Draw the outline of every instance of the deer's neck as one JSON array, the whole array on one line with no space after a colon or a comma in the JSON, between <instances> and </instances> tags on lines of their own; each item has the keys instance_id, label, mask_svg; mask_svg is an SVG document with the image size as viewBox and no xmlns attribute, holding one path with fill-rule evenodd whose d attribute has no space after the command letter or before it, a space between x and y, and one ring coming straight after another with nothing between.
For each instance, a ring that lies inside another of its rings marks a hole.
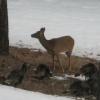
<instances>
[{"instance_id":1,"label":"deer's neck","mask_svg":"<svg viewBox=\"0 0 100 100\"><path fill-rule=\"evenodd\" d=\"M48 45L48 41L45 37L44 34L40 37L42 38L39 38L40 43L47 49L49 44Z\"/></svg>"}]
</instances>

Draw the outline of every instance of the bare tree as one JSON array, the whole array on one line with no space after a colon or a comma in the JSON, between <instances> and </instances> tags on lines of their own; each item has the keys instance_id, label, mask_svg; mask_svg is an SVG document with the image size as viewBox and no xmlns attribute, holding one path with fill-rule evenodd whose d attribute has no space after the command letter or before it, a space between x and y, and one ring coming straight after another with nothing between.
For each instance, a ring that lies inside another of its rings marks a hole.
<instances>
[{"instance_id":1,"label":"bare tree","mask_svg":"<svg viewBox=\"0 0 100 100\"><path fill-rule=\"evenodd\" d=\"M7 0L0 0L0 55L5 54L9 54L9 44L8 31L8 15L7 4Z\"/></svg>"}]
</instances>

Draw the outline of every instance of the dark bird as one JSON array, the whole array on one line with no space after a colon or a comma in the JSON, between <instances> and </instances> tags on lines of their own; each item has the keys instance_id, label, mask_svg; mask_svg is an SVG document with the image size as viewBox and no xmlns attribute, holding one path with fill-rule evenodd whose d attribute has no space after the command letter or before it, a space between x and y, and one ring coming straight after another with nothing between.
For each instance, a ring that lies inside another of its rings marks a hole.
<instances>
[{"instance_id":1,"label":"dark bird","mask_svg":"<svg viewBox=\"0 0 100 100\"><path fill-rule=\"evenodd\" d=\"M97 69L97 67L94 65L95 64L89 63L83 66L82 66L82 68L80 69L80 74L84 75L89 78L87 80L84 81L89 85L89 90L90 92L89 92L92 95L96 97L96 100L100 100L100 67ZM74 90L74 88L76 88L78 86L78 88L81 86L78 83L75 84L75 83L74 83L71 85L71 89ZM79 89L77 89L77 92ZM74 87L73 84L75 85ZM78 74L77 74L78 75ZM76 87L75 86L76 86Z\"/></svg>"},{"instance_id":2,"label":"dark bird","mask_svg":"<svg viewBox=\"0 0 100 100\"><path fill-rule=\"evenodd\" d=\"M98 71L94 73L90 79L88 81L89 86L90 84L92 95L94 95L96 98L96 100L100 100L100 68Z\"/></svg>"},{"instance_id":3,"label":"dark bird","mask_svg":"<svg viewBox=\"0 0 100 100\"><path fill-rule=\"evenodd\" d=\"M6 77L1 75L0 78L0 84L4 84L3 83L6 79Z\"/></svg>"},{"instance_id":4,"label":"dark bird","mask_svg":"<svg viewBox=\"0 0 100 100\"><path fill-rule=\"evenodd\" d=\"M18 69L11 71L11 72L8 76L4 82L4 84L13 86L17 86L17 85L21 84L22 81L26 72L27 72L27 65L28 64L24 63L19 71Z\"/></svg>"},{"instance_id":5,"label":"dark bird","mask_svg":"<svg viewBox=\"0 0 100 100\"><path fill-rule=\"evenodd\" d=\"M70 88L71 94L75 96L76 97L83 97L88 95L92 92L90 92L90 87L88 83L86 82L88 81L77 80L73 82L70 86Z\"/></svg>"},{"instance_id":6,"label":"dark bird","mask_svg":"<svg viewBox=\"0 0 100 100\"><path fill-rule=\"evenodd\" d=\"M39 80L42 80L47 78L47 79L52 76L52 74L48 66L44 64L40 64L37 68L35 72L36 75L34 76L33 77Z\"/></svg>"},{"instance_id":7,"label":"dark bird","mask_svg":"<svg viewBox=\"0 0 100 100\"><path fill-rule=\"evenodd\" d=\"M75 74L75 76L83 75L87 78L89 78L97 71L97 67L94 65L96 64L90 63L83 65L80 69L78 73Z\"/></svg>"}]
</instances>

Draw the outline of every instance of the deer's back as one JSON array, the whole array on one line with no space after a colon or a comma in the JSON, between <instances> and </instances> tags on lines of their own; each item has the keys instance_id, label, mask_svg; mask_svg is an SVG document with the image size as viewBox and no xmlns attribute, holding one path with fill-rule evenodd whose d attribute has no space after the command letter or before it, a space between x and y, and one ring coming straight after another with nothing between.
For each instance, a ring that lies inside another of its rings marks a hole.
<instances>
[{"instance_id":1,"label":"deer's back","mask_svg":"<svg viewBox=\"0 0 100 100\"><path fill-rule=\"evenodd\" d=\"M64 37L56 38L52 39L48 41L50 45L50 46L53 50L54 51L57 53L58 52L63 52L72 51L74 45L74 41L72 37L68 36L62 36Z\"/></svg>"}]
</instances>

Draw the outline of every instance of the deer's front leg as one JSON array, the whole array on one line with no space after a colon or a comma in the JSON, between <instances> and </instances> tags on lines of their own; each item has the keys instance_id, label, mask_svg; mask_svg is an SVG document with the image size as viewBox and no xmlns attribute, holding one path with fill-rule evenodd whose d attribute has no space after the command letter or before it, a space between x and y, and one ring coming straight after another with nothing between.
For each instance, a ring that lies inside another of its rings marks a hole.
<instances>
[{"instance_id":1,"label":"deer's front leg","mask_svg":"<svg viewBox=\"0 0 100 100\"><path fill-rule=\"evenodd\" d=\"M64 69L61 63L59 58L59 54L56 54L57 59L59 64L59 69L62 68L62 72L64 73Z\"/></svg>"}]
</instances>

